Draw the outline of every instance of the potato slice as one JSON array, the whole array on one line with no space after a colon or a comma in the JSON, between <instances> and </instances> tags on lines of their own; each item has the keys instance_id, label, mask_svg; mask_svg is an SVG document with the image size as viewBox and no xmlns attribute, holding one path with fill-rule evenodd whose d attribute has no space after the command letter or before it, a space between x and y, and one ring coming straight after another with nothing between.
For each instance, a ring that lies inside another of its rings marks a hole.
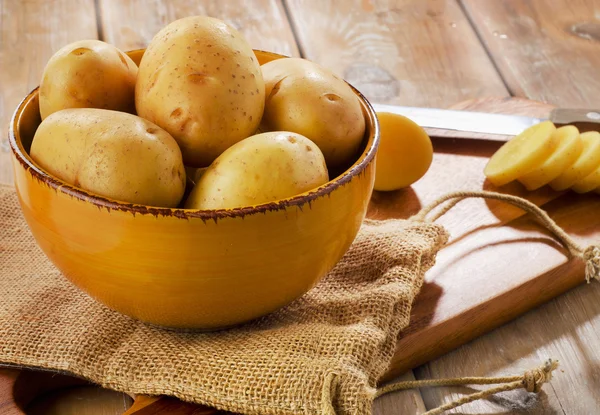
<instances>
[{"instance_id":1,"label":"potato slice","mask_svg":"<svg viewBox=\"0 0 600 415\"><path fill-rule=\"evenodd\" d=\"M589 175L574 184L571 188L574 191L578 193L586 193L595 190L600 187L600 166Z\"/></svg>"},{"instance_id":2,"label":"potato slice","mask_svg":"<svg viewBox=\"0 0 600 415\"><path fill-rule=\"evenodd\" d=\"M600 166L600 133L593 131L580 134L583 145L582 151L575 163L568 168L557 178L549 184L553 189L558 191L565 190L572 186L589 175Z\"/></svg>"},{"instance_id":3,"label":"potato slice","mask_svg":"<svg viewBox=\"0 0 600 415\"><path fill-rule=\"evenodd\" d=\"M490 182L497 186L506 184L538 168L553 152L556 147L556 138L553 134L556 128L552 122L548 121L544 121L529 128L503 145L490 159L483 172Z\"/></svg>"},{"instance_id":4,"label":"potato slice","mask_svg":"<svg viewBox=\"0 0 600 415\"><path fill-rule=\"evenodd\" d=\"M583 147L582 140L580 139L579 130L574 126L569 126L560 127L554 132L557 142L557 146L554 152L536 169L518 179L528 190L535 190L549 183L560 175L578 159Z\"/></svg>"}]
</instances>

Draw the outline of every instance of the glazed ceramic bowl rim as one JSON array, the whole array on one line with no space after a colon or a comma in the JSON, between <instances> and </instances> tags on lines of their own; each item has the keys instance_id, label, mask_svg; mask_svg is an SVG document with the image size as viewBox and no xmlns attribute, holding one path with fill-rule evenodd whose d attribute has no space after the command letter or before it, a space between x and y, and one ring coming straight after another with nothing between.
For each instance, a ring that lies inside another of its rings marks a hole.
<instances>
[{"instance_id":1,"label":"glazed ceramic bowl rim","mask_svg":"<svg viewBox=\"0 0 600 415\"><path fill-rule=\"evenodd\" d=\"M194 218L215 220L228 217L240 217L270 211L284 210L291 206L302 206L329 194L363 172L375 157L379 143L380 135L379 126L375 111L369 101L352 85L348 84L360 100L369 134L366 147L351 167L332 180L319 187L307 192L273 202L238 208L209 210L157 207L123 202L97 195L75 187L61 180L50 175L43 170L33 161L25 150L20 137L19 127L24 109L38 94L39 86L34 89L20 102L11 119L9 130L9 143L14 156L35 178L49 185L56 190L82 201L91 203L97 207L128 212L134 214L151 214L155 216L167 216L185 219ZM287 58L287 56L259 50L254 51L280 58ZM129 53L139 52L140 50L126 52Z\"/></svg>"}]
</instances>

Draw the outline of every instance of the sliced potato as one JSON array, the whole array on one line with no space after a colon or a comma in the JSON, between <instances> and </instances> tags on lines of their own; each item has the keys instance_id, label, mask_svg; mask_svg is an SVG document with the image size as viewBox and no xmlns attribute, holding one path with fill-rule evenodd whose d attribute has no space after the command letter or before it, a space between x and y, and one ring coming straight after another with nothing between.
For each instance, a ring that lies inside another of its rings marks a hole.
<instances>
[{"instance_id":1,"label":"sliced potato","mask_svg":"<svg viewBox=\"0 0 600 415\"><path fill-rule=\"evenodd\" d=\"M535 190L549 183L560 175L570 166L575 162L581 153L583 146L582 141L580 138L578 129L574 126L569 126L560 127L553 133L556 137L557 142L557 146L555 150L539 167L528 173L518 179L528 190Z\"/></svg>"},{"instance_id":2,"label":"sliced potato","mask_svg":"<svg viewBox=\"0 0 600 415\"><path fill-rule=\"evenodd\" d=\"M590 192L600 187L600 166L595 169L592 173L587 176L574 184L571 188L574 191L578 193L585 193Z\"/></svg>"},{"instance_id":3,"label":"sliced potato","mask_svg":"<svg viewBox=\"0 0 600 415\"><path fill-rule=\"evenodd\" d=\"M544 121L529 128L503 145L491 158L485 168L484 173L490 182L497 186L501 186L519 178L538 168L553 152L556 147L557 140L553 134L556 128L552 122L548 121Z\"/></svg>"},{"instance_id":4,"label":"sliced potato","mask_svg":"<svg viewBox=\"0 0 600 415\"><path fill-rule=\"evenodd\" d=\"M600 133L592 131L580 134L583 145L582 151L575 163L568 168L557 178L549 184L553 189L558 191L565 190L572 186L589 175L600 166Z\"/></svg>"},{"instance_id":5,"label":"sliced potato","mask_svg":"<svg viewBox=\"0 0 600 415\"><path fill-rule=\"evenodd\" d=\"M432 162L433 154L433 149L431 140L423 128L411 120L401 115L379 112L377 116L380 124L380 145L377 153L376 174L374 189L380 191L388 191L400 189L409 186L421 178L428 170Z\"/></svg>"}]
</instances>

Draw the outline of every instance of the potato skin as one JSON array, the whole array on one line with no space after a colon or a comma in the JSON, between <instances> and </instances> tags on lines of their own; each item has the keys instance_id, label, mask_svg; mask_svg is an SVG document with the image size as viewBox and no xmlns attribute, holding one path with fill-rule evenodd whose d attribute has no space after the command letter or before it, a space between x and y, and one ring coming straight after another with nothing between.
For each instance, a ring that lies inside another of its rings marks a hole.
<instances>
[{"instance_id":1,"label":"potato skin","mask_svg":"<svg viewBox=\"0 0 600 415\"><path fill-rule=\"evenodd\" d=\"M177 207L184 193L186 176L180 150L175 140L166 132L150 122L134 115L115 111L96 109L66 109L52 114L41 123L35 134L30 151L31 157L42 169L67 183L104 197L126 202L161 207Z\"/></svg>"},{"instance_id":2,"label":"potato skin","mask_svg":"<svg viewBox=\"0 0 600 415\"><path fill-rule=\"evenodd\" d=\"M261 127L262 131L292 131L305 136L317 144L321 150L330 169L350 166L357 153L365 131L365 121L358 98L348 84L328 70L310 61L300 58L277 59L261 66L265 84L266 102Z\"/></svg>"},{"instance_id":3,"label":"potato skin","mask_svg":"<svg viewBox=\"0 0 600 415\"><path fill-rule=\"evenodd\" d=\"M39 94L40 104L40 111L42 119L59 110L70 108L99 108L133 113L135 109L134 101L135 93L135 85L138 71L138 67L129 57L114 46L98 40L82 40L67 45L54 54L48 62L43 73Z\"/></svg>"},{"instance_id":4,"label":"potato skin","mask_svg":"<svg viewBox=\"0 0 600 415\"><path fill-rule=\"evenodd\" d=\"M232 145L253 134L260 122L264 105L264 84L258 62L251 48L240 33L220 20L202 16L193 16L175 21L164 28L154 37L141 60L136 91L136 107L139 115L162 127L176 139L182 151L185 164L194 167L206 167L224 151Z\"/></svg>"},{"instance_id":5,"label":"potato skin","mask_svg":"<svg viewBox=\"0 0 600 415\"><path fill-rule=\"evenodd\" d=\"M271 202L303 193L328 182L328 173L324 158L318 147L307 138L295 133L287 132L270 132L255 135L239 142L228 149L211 164L201 177L185 203L185 208L196 209L219 209L243 207Z\"/></svg>"}]
</instances>

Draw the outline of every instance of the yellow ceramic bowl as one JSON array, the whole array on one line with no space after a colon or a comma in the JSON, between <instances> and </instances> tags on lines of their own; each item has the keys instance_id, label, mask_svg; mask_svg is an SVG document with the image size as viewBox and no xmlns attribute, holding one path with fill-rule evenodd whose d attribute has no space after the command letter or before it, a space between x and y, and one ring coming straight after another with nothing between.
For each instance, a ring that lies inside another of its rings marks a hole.
<instances>
[{"instance_id":1,"label":"yellow ceramic bowl","mask_svg":"<svg viewBox=\"0 0 600 415\"><path fill-rule=\"evenodd\" d=\"M128 204L95 196L52 177L40 169L27 153L39 121L38 91L34 90L19 105L11 122L10 137L16 188L24 216L40 247L69 280L92 297L114 310L148 323L175 328L213 329L235 325L264 315L289 303L309 290L339 261L355 238L365 214L374 184L375 158L379 137L376 115L367 100L356 90L364 111L367 126L361 153L354 164L328 183L307 193L272 203L236 209L208 211L162 208ZM262 63L284 56L257 51L257 56ZM138 63L144 51L134 51L129 54Z\"/></svg>"}]
</instances>

